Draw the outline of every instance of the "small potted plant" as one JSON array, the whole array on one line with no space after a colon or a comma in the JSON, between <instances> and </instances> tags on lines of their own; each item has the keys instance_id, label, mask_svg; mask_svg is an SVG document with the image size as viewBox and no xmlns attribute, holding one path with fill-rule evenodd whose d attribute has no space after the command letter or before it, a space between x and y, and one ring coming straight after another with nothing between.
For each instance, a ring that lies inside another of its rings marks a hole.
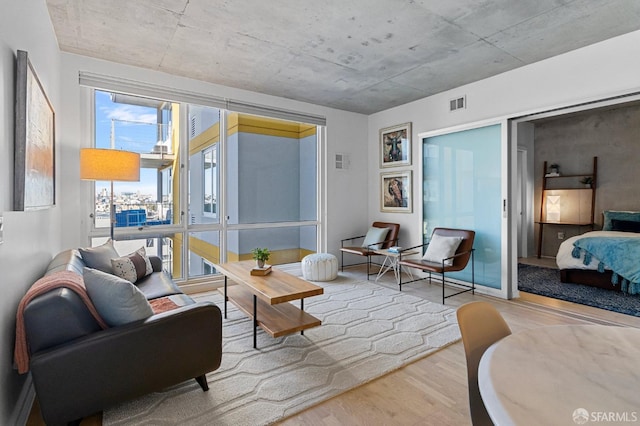
<instances>
[{"instance_id":1,"label":"small potted plant","mask_svg":"<svg viewBox=\"0 0 640 426\"><path fill-rule=\"evenodd\" d=\"M593 183L593 178L589 176L585 177L580 180L580 183L585 184L583 185L587 188L591 188Z\"/></svg>"},{"instance_id":2,"label":"small potted plant","mask_svg":"<svg viewBox=\"0 0 640 426\"><path fill-rule=\"evenodd\" d=\"M559 175L559 165L554 163L549 166L549 174L553 176L555 176Z\"/></svg>"},{"instance_id":3,"label":"small potted plant","mask_svg":"<svg viewBox=\"0 0 640 426\"><path fill-rule=\"evenodd\" d=\"M252 251L253 259L255 259L257 263L258 268L263 268L265 264L265 262L269 259L270 255L270 251L266 248L254 248Z\"/></svg>"}]
</instances>

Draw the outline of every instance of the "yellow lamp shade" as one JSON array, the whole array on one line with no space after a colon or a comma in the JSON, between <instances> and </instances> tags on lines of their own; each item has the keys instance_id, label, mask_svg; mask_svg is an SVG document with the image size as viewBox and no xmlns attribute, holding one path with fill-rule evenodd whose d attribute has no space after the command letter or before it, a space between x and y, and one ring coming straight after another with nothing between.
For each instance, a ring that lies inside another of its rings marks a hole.
<instances>
[{"instance_id":1,"label":"yellow lamp shade","mask_svg":"<svg viewBox=\"0 0 640 426\"><path fill-rule=\"evenodd\" d=\"M126 151L111 149L83 148L80 152L80 179L87 180L126 181L140 181L140 155L137 153Z\"/></svg>"}]
</instances>

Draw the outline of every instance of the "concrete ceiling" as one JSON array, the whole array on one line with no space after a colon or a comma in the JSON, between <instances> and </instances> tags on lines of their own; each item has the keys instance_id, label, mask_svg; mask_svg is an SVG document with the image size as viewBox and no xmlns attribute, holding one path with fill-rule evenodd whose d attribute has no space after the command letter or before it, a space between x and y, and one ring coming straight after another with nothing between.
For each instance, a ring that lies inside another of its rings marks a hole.
<instances>
[{"instance_id":1,"label":"concrete ceiling","mask_svg":"<svg viewBox=\"0 0 640 426\"><path fill-rule=\"evenodd\" d=\"M46 0L61 50L224 85L360 113L370 114L485 78L616 36L640 29L640 0L630 0L276 0Z\"/></svg>"}]
</instances>

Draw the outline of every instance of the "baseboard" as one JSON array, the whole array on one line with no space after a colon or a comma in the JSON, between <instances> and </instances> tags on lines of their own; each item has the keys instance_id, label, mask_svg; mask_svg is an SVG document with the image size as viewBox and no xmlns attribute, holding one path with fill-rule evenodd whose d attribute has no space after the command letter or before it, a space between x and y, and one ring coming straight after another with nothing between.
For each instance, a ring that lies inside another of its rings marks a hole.
<instances>
[{"instance_id":1,"label":"baseboard","mask_svg":"<svg viewBox=\"0 0 640 426\"><path fill-rule=\"evenodd\" d=\"M28 374L15 406L8 424L17 425L25 425L28 419L35 400L35 391L31 374Z\"/></svg>"}]
</instances>

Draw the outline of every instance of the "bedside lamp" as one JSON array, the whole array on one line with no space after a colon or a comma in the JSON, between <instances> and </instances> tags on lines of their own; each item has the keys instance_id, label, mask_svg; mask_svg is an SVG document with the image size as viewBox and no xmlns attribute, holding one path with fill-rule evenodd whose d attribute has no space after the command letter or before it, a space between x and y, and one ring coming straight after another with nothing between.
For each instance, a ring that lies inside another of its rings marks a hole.
<instances>
[{"instance_id":1,"label":"bedside lamp","mask_svg":"<svg viewBox=\"0 0 640 426\"><path fill-rule=\"evenodd\" d=\"M549 222L560 222L561 216L561 207L560 203L561 199L560 195L546 195L546 220Z\"/></svg>"},{"instance_id":2,"label":"bedside lamp","mask_svg":"<svg viewBox=\"0 0 640 426\"><path fill-rule=\"evenodd\" d=\"M114 195L113 181L140 181L140 154L132 152L112 149L84 148L80 152L80 178L83 180L103 180L111 182L110 201L110 237L114 241L114 226L115 218Z\"/></svg>"}]
</instances>

